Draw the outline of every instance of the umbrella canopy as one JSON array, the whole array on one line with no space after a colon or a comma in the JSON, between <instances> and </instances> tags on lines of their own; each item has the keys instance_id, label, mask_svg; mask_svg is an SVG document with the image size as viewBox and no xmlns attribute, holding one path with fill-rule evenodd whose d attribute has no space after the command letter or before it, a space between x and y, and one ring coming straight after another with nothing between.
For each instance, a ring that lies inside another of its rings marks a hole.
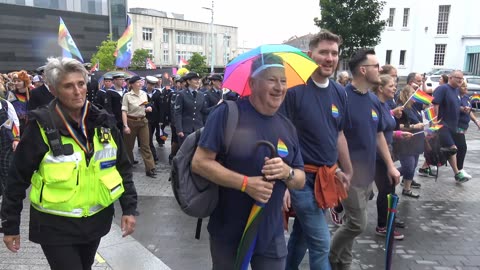
<instances>
[{"instance_id":1,"label":"umbrella canopy","mask_svg":"<svg viewBox=\"0 0 480 270\"><path fill-rule=\"evenodd\" d=\"M223 83L223 87L228 88L236 92L242 96L247 96L251 94L251 90L248 83L251 72L251 67L252 63L257 57L267 53L272 53L282 58L285 68L285 72L287 80L287 86L288 88L305 83L310 76L317 67L316 63L299 49L288 45L263 45L238 56L229 63L226 67L224 79Z\"/></svg>"},{"instance_id":2,"label":"umbrella canopy","mask_svg":"<svg viewBox=\"0 0 480 270\"><path fill-rule=\"evenodd\" d=\"M254 251L256 245L258 228L262 220L262 215L264 204L256 201L251 210L241 239L238 247L235 261L234 270L247 270ZM276 157L276 150L272 143L268 141L261 140L256 143L256 150L261 146L265 146L269 148L271 153L271 158Z\"/></svg>"}]
</instances>

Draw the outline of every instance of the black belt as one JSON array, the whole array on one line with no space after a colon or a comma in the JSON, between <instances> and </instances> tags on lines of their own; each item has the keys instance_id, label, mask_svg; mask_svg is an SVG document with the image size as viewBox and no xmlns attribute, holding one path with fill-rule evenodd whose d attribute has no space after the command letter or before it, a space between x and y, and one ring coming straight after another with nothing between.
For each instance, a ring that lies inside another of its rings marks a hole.
<instances>
[{"instance_id":1,"label":"black belt","mask_svg":"<svg viewBox=\"0 0 480 270\"><path fill-rule=\"evenodd\" d=\"M128 120L129 119L136 120L136 121L143 120L145 117L146 116L138 117L127 115Z\"/></svg>"}]
</instances>

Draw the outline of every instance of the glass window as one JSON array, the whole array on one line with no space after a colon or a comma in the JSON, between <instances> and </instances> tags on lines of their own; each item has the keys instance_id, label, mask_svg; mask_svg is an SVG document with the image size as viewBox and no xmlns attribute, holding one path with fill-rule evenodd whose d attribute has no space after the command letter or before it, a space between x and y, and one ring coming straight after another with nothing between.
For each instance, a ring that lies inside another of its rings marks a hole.
<instances>
[{"instance_id":1,"label":"glass window","mask_svg":"<svg viewBox=\"0 0 480 270\"><path fill-rule=\"evenodd\" d=\"M168 62L169 64L169 51L167 50L163 50L163 63L167 64Z\"/></svg>"},{"instance_id":2,"label":"glass window","mask_svg":"<svg viewBox=\"0 0 480 270\"><path fill-rule=\"evenodd\" d=\"M440 5L439 8L438 20L437 29L437 34L447 34L448 28L448 21L449 17L450 5Z\"/></svg>"},{"instance_id":3,"label":"glass window","mask_svg":"<svg viewBox=\"0 0 480 270\"><path fill-rule=\"evenodd\" d=\"M402 27L403 26L404 27L408 27L409 14L410 8L404 8L403 23Z\"/></svg>"},{"instance_id":4,"label":"glass window","mask_svg":"<svg viewBox=\"0 0 480 270\"><path fill-rule=\"evenodd\" d=\"M163 43L169 43L169 33L168 31L164 29L163 32Z\"/></svg>"},{"instance_id":5,"label":"glass window","mask_svg":"<svg viewBox=\"0 0 480 270\"><path fill-rule=\"evenodd\" d=\"M399 65L401 66L405 65L405 62L406 50L401 50L400 53Z\"/></svg>"},{"instance_id":6,"label":"glass window","mask_svg":"<svg viewBox=\"0 0 480 270\"><path fill-rule=\"evenodd\" d=\"M145 49L149 52L148 53L149 56L148 56L153 62L154 56L154 54L153 49Z\"/></svg>"},{"instance_id":7,"label":"glass window","mask_svg":"<svg viewBox=\"0 0 480 270\"><path fill-rule=\"evenodd\" d=\"M385 64L390 64L391 62L391 58L392 50L388 50L387 49L386 54Z\"/></svg>"},{"instance_id":8,"label":"glass window","mask_svg":"<svg viewBox=\"0 0 480 270\"><path fill-rule=\"evenodd\" d=\"M389 18L388 21L388 25L389 27L393 27L394 21L395 12L395 8L390 8Z\"/></svg>"},{"instance_id":9,"label":"glass window","mask_svg":"<svg viewBox=\"0 0 480 270\"><path fill-rule=\"evenodd\" d=\"M153 38L153 28L145 28L145 26L142 30L143 38L144 41L151 41Z\"/></svg>"},{"instance_id":10,"label":"glass window","mask_svg":"<svg viewBox=\"0 0 480 270\"><path fill-rule=\"evenodd\" d=\"M444 65L444 61L446 49L446 44L436 44L435 47L434 62L434 66L442 66Z\"/></svg>"}]
</instances>

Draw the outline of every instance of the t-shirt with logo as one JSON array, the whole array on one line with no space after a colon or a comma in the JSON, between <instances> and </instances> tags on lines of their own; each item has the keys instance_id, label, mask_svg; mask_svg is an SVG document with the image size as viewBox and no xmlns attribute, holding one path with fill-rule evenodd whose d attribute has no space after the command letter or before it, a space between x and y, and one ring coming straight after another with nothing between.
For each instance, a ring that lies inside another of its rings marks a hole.
<instances>
[{"instance_id":1,"label":"t-shirt with logo","mask_svg":"<svg viewBox=\"0 0 480 270\"><path fill-rule=\"evenodd\" d=\"M438 112L438 118L442 121L439 123L447 127L448 127L451 132L456 132L457 127L460 115L460 97L458 88L454 88L448 84L443 84L436 88L433 94L434 98L432 102L434 104L439 105Z\"/></svg>"},{"instance_id":2,"label":"t-shirt with logo","mask_svg":"<svg viewBox=\"0 0 480 270\"><path fill-rule=\"evenodd\" d=\"M237 101L239 112L239 120L229 149L229 153L224 159L224 167L247 176L262 176L261 170L264 164L264 158L271 156L270 149L262 145L256 148L256 143L261 140L265 140L271 142L275 148L276 154L283 159L285 163L294 168L303 169L303 162L300 151L297 135L294 128L287 118L277 113L272 116L263 115L256 111L247 98ZM211 237L216 241L221 241L228 245L238 246L251 209L255 202L248 194L235 189L220 187L219 203L209 220L208 229ZM255 254L276 258L284 257L287 253L283 230L282 209L283 198L286 187L283 181L276 181L272 195L262 212L263 218L258 230L258 237L255 249ZM228 110L226 104L221 104L212 111L207 121L198 145L216 153L223 153L225 123Z\"/></svg>"},{"instance_id":3,"label":"t-shirt with logo","mask_svg":"<svg viewBox=\"0 0 480 270\"><path fill-rule=\"evenodd\" d=\"M376 137L378 132L383 132L384 128L383 118L381 104L377 97L369 91L365 94L358 93L350 83L345 88L347 95L347 104L349 113L345 123L344 133L347 140L351 162L353 167L352 185L359 187L365 187L371 184L374 179L377 141Z\"/></svg>"},{"instance_id":4,"label":"t-shirt with logo","mask_svg":"<svg viewBox=\"0 0 480 270\"><path fill-rule=\"evenodd\" d=\"M307 164L319 166L325 165L330 166L336 163L338 159L337 142L339 131L343 130L347 113L346 100L346 96L344 88L336 82L330 81L325 88L319 87L310 77L306 84L296 86L288 90L287 94L281 108L281 113L288 117L292 122L296 128L299 138L303 160Z\"/></svg>"}]
</instances>

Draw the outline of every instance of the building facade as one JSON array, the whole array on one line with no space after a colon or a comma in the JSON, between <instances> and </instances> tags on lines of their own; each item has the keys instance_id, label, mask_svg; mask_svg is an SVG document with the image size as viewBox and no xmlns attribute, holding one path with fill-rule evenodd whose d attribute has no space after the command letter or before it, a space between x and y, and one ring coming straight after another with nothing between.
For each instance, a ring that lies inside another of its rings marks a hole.
<instances>
[{"instance_id":1,"label":"building facade","mask_svg":"<svg viewBox=\"0 0 480 270\"><path fill-rule=\"evenodd\" d=\"M188 60L195 52L207 57L207 64L210 66L212 62L212 51L213 53L213 64L216 69L222 69L232 59L238 50L237 46L238 40L238 27L214 24L213 27L213 45L212 42L212 24L185 20L182 14L173 14L150 9L136 8L132 8L128 11L132 21L134 32L132 50L141 49L147 49L153 57L154 63L157 67L174 67L179 65L181 59Z\"/></svg>"},{"instance_id":2,"label":"building facade","mask_svg":"<svg viewBox=\"0 0 480 270\"><path fill-rule=\"evenodd\" d=\"M464 0L460 1L448 0L387 0L380 18L387 21L387 25L381 35L381 43L374 48L381 64L391 64L397 67L399 76L405 76L412 72L428 72L433 69L448 68L464 70L480 75L480 24L476 22L480 5L480 1L474 0Z\"/></svg>"},{"instance_id":3,"label":"building facade","mask_svg":"<svg viewBox=\"0 0 480 270\"><path fill-rule=\"evenodd\" d=\"M66 0L0 0L0 56L0 71L4 72L21 69L34 70L38 67L45 64L47 58L51 56L60 56L62 52L58 43L59 17L62 17L83 58L87 63L98 47L111 31L114 38L121 35L125 29L126 23L126 0L90 0L86 1ZM109 14L116 15L111 20Z\"/></svg>"}]
</instances>

